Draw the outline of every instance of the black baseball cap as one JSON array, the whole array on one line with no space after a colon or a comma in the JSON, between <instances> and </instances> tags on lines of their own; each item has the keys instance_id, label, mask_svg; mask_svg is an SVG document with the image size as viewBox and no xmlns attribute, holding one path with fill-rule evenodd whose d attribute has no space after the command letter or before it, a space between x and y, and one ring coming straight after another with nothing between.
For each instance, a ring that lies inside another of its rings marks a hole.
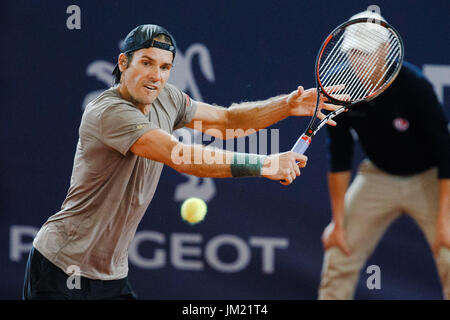
<instances>
[{"instance_id":1,"label":"black baseball cap","mask_svg":"<svg viewBox=\"0 0 450 320\"><path fill-rule=\"evenodd\" d=\"M145 48L154 47L169 51L173 53L173 57L175 58L176 50L176 45L175 40L171 34L164 28L160 26L151 24L144 24L146 25L141 25L135 28L127 35L120 48L121 52L126 54L137 50ZM164 35L170 39L171 44L170 44L153 39L161 34ZM118 65L117 63L113 71L114 76L119 70Z\"/></svg>"}]
</instances>

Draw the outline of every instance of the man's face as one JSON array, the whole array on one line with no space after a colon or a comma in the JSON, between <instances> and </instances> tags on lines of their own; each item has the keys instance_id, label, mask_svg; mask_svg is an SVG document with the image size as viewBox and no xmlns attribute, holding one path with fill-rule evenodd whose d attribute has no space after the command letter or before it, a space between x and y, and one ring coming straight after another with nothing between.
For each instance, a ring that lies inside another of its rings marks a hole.
<instances>
[{"instance_id":1,"label":"man's face","mask_svg":"<svg viewBox=\"0 0 450 320\"><path fill-rule=\"evenodd\" d=\"M384 73L385 69L386 60L387 52L387 45L380 45L376 50L376 51L370 54L356 49L352 49L347 52L348 59L351 63L353 70L360 79L368 79L375 85L380 79Z\"/></svg>"},{"instance_id":2,"label":"man's face","mask_svg":"<svg viewBox=\"0 0 450 320\"><path fill-rule=\"evenodd\" d=\"M127 57L121 54L119 57L119 66L122 73L122 79L121 84L127 91L132 102L138 106L151 104L158 96L169 78L173 59L173 53L169 51L157 48L151 47L138 50L133 55L131 63L126 68L126 63L121 63Z\"/></svg>"}]
</instances>

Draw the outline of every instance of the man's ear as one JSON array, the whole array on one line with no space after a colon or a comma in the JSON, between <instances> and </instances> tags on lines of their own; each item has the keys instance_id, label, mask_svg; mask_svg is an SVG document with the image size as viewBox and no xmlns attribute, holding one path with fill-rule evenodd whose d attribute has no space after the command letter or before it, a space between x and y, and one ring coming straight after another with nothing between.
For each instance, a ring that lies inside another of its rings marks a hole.
<instances>
[{"instance_id":1,"label":"man's ear","mask_svg":"<svg viewBox=\"0 0 450 320\"><path fill-rule=\"evenodd\" d=\"M120 53L119 57L118 58L118 66L120 71L123 72L127 67L128 60L127 56L123 53Z\"/></svg>"}]
</instances>

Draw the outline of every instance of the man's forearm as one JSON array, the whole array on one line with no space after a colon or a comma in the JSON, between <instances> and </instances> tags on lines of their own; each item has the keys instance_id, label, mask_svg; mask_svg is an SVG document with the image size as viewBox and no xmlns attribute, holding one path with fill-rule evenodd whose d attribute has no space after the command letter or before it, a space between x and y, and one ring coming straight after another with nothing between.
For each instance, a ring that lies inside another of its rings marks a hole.
<instances>
[{"instance_id":1,"label":"man's forearm","mask_svg":"<svg viewBox=\"0 0 450 320\"><path fill-rule=\"evenodd\" d=\"M267 100L254 102L247 102L231 105L228 109L228 129L244 129L242 130L255 129L256 131L269 126L289 116L289 109L287 103L287 95L282 95Z\"/></svg>"},{"instance_id":2,"label":"man's forearm","mask_svg":"<svg viewBox=\"0 0 450 320\"><path fill-rule=\"evenodd\" d=\"M345 194L348 188L350 180L351 175L351 171L346 171L342 172L328 173L328 183L332 210L333 218L334 223L338 226L343 226L344 206Z\"/></svg>"},{"instance_id":3,"label":"man's forearm","mask_svg":"<svg viewBox=\"0 0 450 320\"><path fill-rule=\"evenodd\" d=\"M439 182L439 203L438 220L438 225L444 227L450 228L450 179L440 179Z\"/></svg>"},{"instance_id":4,"label":"man's forearm","mask_svg":"<svg viewBox=\"0 0 450 320\"><path fill-rule=\"evenodd\" d=\"M221 178L245 176L260 176L262 171L262 165L266 156L254 154L243 154L231 152L225 150L208 147L201 145L191 145L179 144L174 149L172 153L172 160L174 169L184 173L201 177Z\"/></svg>"},{"instance_id":5,"label":"man's forearm","mask_svg":"<svg viewBox=\"0 0 450 320\"><path fill-rule=\"evenodd\" d=\"M193 129L198 130L221 139L230 139L250 135L263 128L268 127L277 122L289 116L311 116L316 112L318 119L324 119L326 115L320 111L323 109L331 111L337 110L340 106L325 103L323 96L317 106L317 90L313 88L305 90L300 86L289 94L279 96L262 101L252 102L246 102L232 105L228 108L210 105L202 102L197 102L198 106L194 118L186 126ZM337 125L333 120L328 120L326 124L333 125ZM202 126L196 126L199 122Z\"/></svg>"}]
</instances>

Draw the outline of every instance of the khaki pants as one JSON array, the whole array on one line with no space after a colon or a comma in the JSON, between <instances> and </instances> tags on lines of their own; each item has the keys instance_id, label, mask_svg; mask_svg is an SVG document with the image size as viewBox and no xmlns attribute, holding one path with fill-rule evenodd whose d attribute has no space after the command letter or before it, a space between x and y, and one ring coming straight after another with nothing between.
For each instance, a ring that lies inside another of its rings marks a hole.
<instances>
[{"instance_id":1,"label":"khaki pants","mask_svg":"<svg viewBox=\"0 0 450 320\"><path fill-rule=\"evenodd\" d=\"M379 170L370 161L364 160L360 167L358 173L347 192L345 198L345 208L344 225L348 244L352 250L352 255L346 256L337 247L333 247L326 251L324 256L319 293L319 299L352 299L358 280L360 271L390 224L403 213L409 214L416 222L424 234L431 247L435 239L435 230L438 210L439 190L436 168L417 175L408 177L402 177L391 175ZM442 247L436 260L436 264L443 289L444 298L450 299L450 250Z\"/></svg>"}]
</instances>

